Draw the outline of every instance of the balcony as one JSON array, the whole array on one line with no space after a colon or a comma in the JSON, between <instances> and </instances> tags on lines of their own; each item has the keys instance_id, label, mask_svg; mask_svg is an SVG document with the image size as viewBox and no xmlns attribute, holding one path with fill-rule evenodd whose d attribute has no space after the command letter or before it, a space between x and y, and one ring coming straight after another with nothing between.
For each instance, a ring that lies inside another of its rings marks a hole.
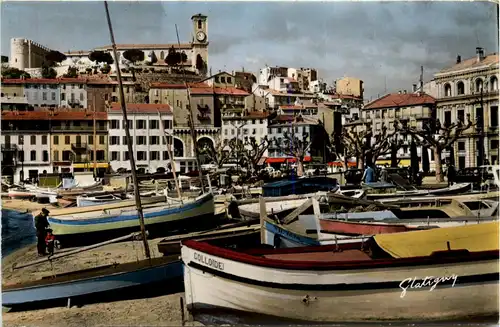
<instances>
[{"instance_id":1,"label":"balcony","mask_svg":"<svg viewBox=\"0 0 500 327\"><path fill-rule=\"evenodd\" d=\"M94 130L94 126L54 126L50 129L52 129L52 131L63 131L74 132L85 131L89 132ZM107 131L106 127L102 126L96 126L95 130L98 131Z\"/></svg>"},{"instance_id":2,"label":"balcony","mask_svg":"<svg viewBox=\"0 0 500 327\"><path fill-rule=\"evenodd\" d=\"M72 150L77 151L87 150L88 148L88 144L86 143L72 143L71 146Z\"/></svg>"}]
</instances>

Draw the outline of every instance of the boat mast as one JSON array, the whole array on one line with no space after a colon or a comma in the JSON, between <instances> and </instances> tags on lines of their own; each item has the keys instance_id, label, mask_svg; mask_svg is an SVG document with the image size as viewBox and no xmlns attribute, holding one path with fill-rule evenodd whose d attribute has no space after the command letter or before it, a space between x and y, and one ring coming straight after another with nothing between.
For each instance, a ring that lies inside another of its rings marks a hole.
<instances>
[{"instance_id":1,"label":"boat mast","mask_svg":"<svg viewBox=\"0 0 500 327\"><path fill-rule=\"evenodd\" d=\"M170 159L170 164L171 164L174 181L178 195L182 205L182 196L179 184L177 178L174 158L171 150L171 146L172 144L168 141L168 137L162 118L160 111L158 109L158 113L160 121L161 126L167 147L168 154Z\"/></svg>"},{"instance_id":2,"label":"boat mast","mask_svg":"<svg viewBox=\"0 0 500 327\"><path fill-rule=\"evenodd\" d=\"M97 162L96 158L97 148L97 142L96 123L96 110L95 99L95 95L94 93L93 102L93 147L94 167L94 179L96 182L97 178Z\"/></svg>"},{"instance_id":3,"label":"boat mast","mask_svg":"<svg viewBox=\"0 0 500 327\"><path fill-rule=\"evenodd\" d=\"M204 188L203 177L201 167L198 150L196 136L196 132L194 126L194 121L192 111L190 92L190 90L186 80L185 72L182 66L182 71L184 83L187 91L188 104L189 108L188 107L189 116L188 114L190 128L195 156L198 169L201 189L204 194ZM180 50L180 42L178 30L176 23L175 26L177 38L179 48Z\"/></svg>"},{"instance_id":4,"label":"boat mast","mask_svg":"<svg viewBox=\"0 0 500 327\"><path fill-rule=\"evenodd\" d=\"M142 207L137 178L136 169L132 144L128 123L127 113L124 94L122 81L116 47L107 1L104 1L105 9L112 47L115 60L118 83L119 83L120 101L124 122L124 126L126 134L132 176L132 180L134 185L134 191L136 206L140 223L141 234L144 246L145 256L149 259L151 259L149 246L147 240Z\"/></svg>"}]
</instances>

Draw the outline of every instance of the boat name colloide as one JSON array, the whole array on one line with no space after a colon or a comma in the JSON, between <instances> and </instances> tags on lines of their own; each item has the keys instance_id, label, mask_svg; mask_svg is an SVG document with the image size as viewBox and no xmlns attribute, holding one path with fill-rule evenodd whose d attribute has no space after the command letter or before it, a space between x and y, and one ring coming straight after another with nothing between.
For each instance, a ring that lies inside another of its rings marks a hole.
<instances>
[{"instance_id":1,"label":"boat name colloide","mask_svg":"<svg viewBox=\"0 0 500 327\"><path fill-rule=\"evenodd\" d=\"M205 265L219 270L224 271L224 263L221 262L214 259L210 258L207 257L202 254L195 252L194 255L194 260L204 264Z\"/></svg>"},{"instance_id":2,"label":"boat name colloide","mask_svg":"<svg viewBox=\"0 0 500 327\"><path fill-rule=\"evenodd\" d=\"M420 281L417 277L409 278L402 281L399 286L402 290L400 297L402 298L406 295L406 291L408 288L413 289L417 289L426 287L430 287L429 291L433 291L439 283L444 283L453 280L452 287L454 287L458 277L458 275L453 274L449 276L440 277L428 276L424 278L421 282L417 282L417 280Z\"/></svg>"}]
</instances>

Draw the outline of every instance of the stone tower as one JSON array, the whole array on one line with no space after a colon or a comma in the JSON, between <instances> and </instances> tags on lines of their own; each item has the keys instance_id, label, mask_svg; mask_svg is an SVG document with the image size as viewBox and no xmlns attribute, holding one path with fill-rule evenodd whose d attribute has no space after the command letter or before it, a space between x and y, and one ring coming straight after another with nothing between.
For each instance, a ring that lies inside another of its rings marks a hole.
<instances>
[{"instance_id":1,"label":"stone tower","mask_svg":"<svg viewBox=\"0 0 500 327\"><path fill-rule=\"evenodd\" d=\"M193 70L197 70L200 74L206 74L208 66L208 35L207 16L200 14L192 15L191 19L193 24L193 37L192 42L193 48L192 63L191 63ZM198 56L200 56L203 61L203 67L196 67L199 62Z\"/></svg>"}]
</instances>

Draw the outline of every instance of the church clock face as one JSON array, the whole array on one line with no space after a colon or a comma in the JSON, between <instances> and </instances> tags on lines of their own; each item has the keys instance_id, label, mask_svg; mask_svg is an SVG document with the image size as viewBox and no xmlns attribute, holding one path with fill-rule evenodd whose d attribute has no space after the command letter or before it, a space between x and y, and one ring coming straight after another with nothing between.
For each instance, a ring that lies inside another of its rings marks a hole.
<instances>
[{"instance_id":1,"label":"church clock face","mask_svg":"<svg viewBox=\"0 0 500 327\"><path fill-rule=\"evenodd\" d=\"M201 41L205 40L206 35L205 34L204 32L200 31L198 32L197 32L196 36L197 40L201 42Z\"/></svg>"}]
</instances>

